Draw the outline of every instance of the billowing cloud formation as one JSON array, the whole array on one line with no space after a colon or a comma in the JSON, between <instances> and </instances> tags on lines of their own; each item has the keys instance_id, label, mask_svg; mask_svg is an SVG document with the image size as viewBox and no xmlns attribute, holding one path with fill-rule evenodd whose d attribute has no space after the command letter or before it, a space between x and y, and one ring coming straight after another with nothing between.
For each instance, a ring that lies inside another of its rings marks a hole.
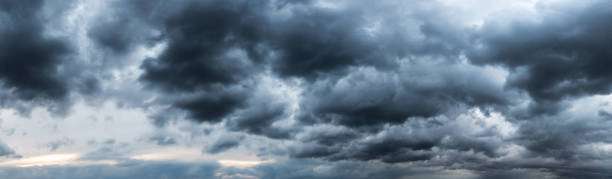
<instances>
[{"instance_id":1,"label":"billowing cloud formation","mask_svg":"<svg viewBox=\"0 0 612 179\"><path fill-rule=\"evenodd\" d=\"M70 105L70 96L73 92L86 95L93 95L98 91L99 83L96 77L83 72L84 60L76 58L78 50L71 41L70 34L61 34L63 26L57 24L65 22L66 15L74 1L52 2L33 0L26 1L0 2L0 23L3 27L0 27L0 65L0 91L2 91L0 102L2 106L17 108L25 113L35 106L43 105L50 108L58 114L66 113Z\"/></svg>"},{"instance_id":2,"label":"billowing cloud formation","mask_svg":"<svg viewBox=\"0 0 612 179\"><path fill-rule=\"evenodd\" d=\"M323 80L333 84L339 79L335 76L346 74L348 70L366 66L386 69L405 53L386 49L377 44L395 48L403 44L385 44L386 36L373 36L363 29L366 24L365 13L351 10L336 10L299 4L278 7L267 1L253 2L223 2L210 5L214 2L191 2L179 3L176 10L164 10L168 16L160 16L161 22L152 22L165 37L167 47L156 59L148 59L141 65L145 73L141 77L144 82L169 94L188 97L179 97L173 101L173 106L187 111L191 118L201 121L217 122L245 107L247 99L253 96L249 91L253 89L253 76L260 75L265 72L259 69L269 67L273 74L281 78L297 77L325 89ZM431 92L429 88L445 88L434 86L421 89L395 89L407 84L390 80L390 85L385 90L391 91L379 93L378 102L343 110L342 101L334 101L326 106L313 107L318 104L304 104L306 108L315 108L313 112L323 115L337 115L341 118L346 118L344 123L348 125L364 125L390 122L399 124L409 117L421 116L428 117L444 111L446 107L437 103L449 101L449 105L467 103L500 104L505 101L487 91L473 93L469 89L453 94L442 94L449 91ZM426 35L425 43L438 34L428 25L421 28L421 34ZM414 105L407 110L398 108L404 105L403 101L414 101ZM263 13L267 10L274 11L289 10L290 14ZM444 64L453 65L455 59L441 59L440 65ZM442 101L432 101L428 104L421 104L429 97L438 98ZM418 51L419 55L432 54L433 46L427 51ZM328 98L324 96L307 96L315 101ZM355 92L349 92L348 95L360 95ZM281 15L288 16L284 18L276 17ZM358 101L345 101L349 104ZM442 46L440 51L447 51ZM391 74L389 78L397 78ZM453 81L455 79L439 79ZM196 17L210 17L202 19Z\"/></svg>"},{"instance_id":3,"label":"billowing cloud formation","mask_svg":"<svg viewBox=\"0 0 612 179\"><path fill-rule=\"evenodd\" d=\"M369 178L380 175L384 178L457 176L463 172L464 178L517 178L524 177L581 178L604 178L612 175L607 164L612 161L611 120L612 73L607 68L611 63L610 23L604 20L612 16L609 2L593 0L582 4L546 1L509 3L509 7L475 7L450 1L383 1L373 4L369 1L202 0L163 1L158 0L102 1L98 2L76 1L74 7L34 0L15 2L0 2L0 24L0 105L12 102L48 101L69 107L74 100L118 101L117 108L138 111L151 118L156 128L138 139L139 145L150 145L164 149L197 146L203 156L220 156L233 152L246 152L271 162L244 168L224 168L216 164L150 163L121 158L121 165L66 168L38 168L43 171L82 170L109 178L161 178L165 176L177 178ZM135 146L117 137L117 146L114 141L87 156L89 160L118 159L106 155L127 156ZM45 146L53 151L80 145L71 135L59 140L47 142ZM2 146L3 156L16 155L12 149ZM142 174L146 169L169 173ZM116 171L121 175L107 176L103 171ZM168 157L154 153L144 159ZM111 120L126 121L120 115ZM81 27L74 27L82 21L88 22ZM111 145L125 151L114 151ZM6 169L17 174L19 169ZM95 9L90 16L86 10Z\"/></svg>"},{"instance_id":4,"label":"billowing cloud formation","mask_svg":"<svg viewBox=\"0 0 612 179\"><path fill-rule=\"evenodd\" d=\"M68 92L66 82L62 79L58 68L64 59L62 58L71 51L67 44L60 39L44 36L44 17L41 17L40 10L45 2L41 1L34 1L8 1L0 3L0 9L2 9L2 17L1 21L3 26L0 30L0 60L0 77L4 88L15 88L15 92L21 99L30 100L37 98L54 99L64 98Z\"/></svg>"},{"instance_id":5,"label":"billowing cloud formation","mask_svg":"<svg viewBox=\"0 0 612 179\"><path fill-rule=\"evenodd\" d=\"M313 118L355 127L391 123L399 124L411 117L432 117L443 113L457 105L481 106L485 107L497 104L507 103L501 85L494 76L485 76L485 74L500 72L493 69L481 69L468 65L443 62L438 62L434 59L420 59L415 61L433 64L407 64L398 71L382 72L372 69L356 69L350 74L338 80L320 81L312 85L304 99L302 112L306 113L304 118ZM438 74L429 74L435 70ZM445 69L439 68L443 64Z\"/></svg>"},{"instance_id":6,"label":"billowing cloud formation","mask_svg":"<svg viewBox=\"0 0 612 179\"><path fill-rule=\"evenodd\" d=\"M554 12L544 14L540 22L529 22L517 21L506 24L492 23L487 23L476 36L478 47L471 53L470 60L477 64L483 64L502 65L507 67L513 72L509 75L507 86L524 90L534 99L534 103L539 105L533 112L540 113L558 112L556 103L564 99L596 94L607 94L611 91L610 74L606 67L610 65L610 53L608 48L611 42L606 39L611 35L608 30L612 24L598 20L612 17L612 11L608 8L609 2L599 2L582 9L550 9ZM567 14L561 15L556 12L569 11L572 15Z\"/></svg>"},{"instance_id":7,"label":"billowing cloud formation","mask_svg":"<svg viewBox=\"0 0 612 179\"><path fill-rule=\"evenodd\" d=\"M322 6L316 2L284 3L273 1L211 1L170 3L133 1L115 10L121 15L130 15L132 19L116 21L137 21L138 29L126 28L126 33L108 30L103 27L92 29L92 40L119 53L138 43L150 43L138 35L159 32L157 43L166 44L159 56L146 59L141 66L141 81L164 94L157 102L185 111L188 118L213 124L223 123L227 130L264 136L271 140L282 139L296 142L285 147L290 156L300 158L323 158L329 160L378 160L390 163L429 161L444 166L462 160L467 168L476 164L469 160L498 160L505 157L516 147L533 155L568 162L581 145L603 142L596 136L582 136L590 139L577 139L563 145L555 137L531 138L537 136L561 136L553 130L538 133L539 126L555 117L538 117L517 113L549 112L541 110L562 110L561 106L578 97L607 93L606 58L606 25L597 20L609 14L606 9L593 5L583 9L574 9L577 15L571 17L572 21L561 21L567 18L544 14L540 22L517 21L506 24L490 21L476 29L461 26L444 13L420 9L424 2L417 2L417 6L409 8L400 3L384 3L376 7L390 8L389 12L400 11L390 7L407 8L413 13L403 16L370 11L361 2L341 3L332 7ZM301 90L297 98L280 98L261 89L263 78L274 78ZM241 140L219 138L203 151L215 154L237 146ZM584 132L597 130L591 126L575 129ZM401 17L413 23L391 21ZM529 122L514 121L532 116ZM564 122L570 114L559 116ZM563 130L570 126L558 124ZM523 111L526 101L530 107Z\"/></svg>"}]
</instances>

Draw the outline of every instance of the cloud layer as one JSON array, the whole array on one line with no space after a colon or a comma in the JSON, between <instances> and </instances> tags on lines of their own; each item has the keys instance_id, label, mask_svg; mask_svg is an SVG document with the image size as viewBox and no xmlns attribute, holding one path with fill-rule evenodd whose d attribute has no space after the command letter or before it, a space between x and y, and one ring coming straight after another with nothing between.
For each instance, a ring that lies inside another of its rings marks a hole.
<instances>
[{"instance_id":1,"label":"cloud layer","mask_svg":"<svg viewBox=\"0 0 612 179\"><path fill-rule=\"evenodd\" d=\"M131 132L130 121L145 115L152 128L140 127L140 137L109 139L105 142L87 141L87 146L96 147L87 160L118 160L120 164L57 167L49 166L24 169L6 167L0 174L10 178L38 178L37 173L68 175L61 178L318 178L368 178L372 176L443 178L450 176L469 178L604 178L612 176L608 164L612 158L612 143L610 136L612 77L607 67L612 65L610 23L605 20L612 16L609 2L596 0L583 3L561 1L507 2L510 6L499 9L469 5L462 6L453 1L383 1L373 4L368 1L205 0L162 1L154 0L53 2L30 0L0 3L0 104L3 109L15 109L25 116L39 108L47 109L56 118L80 115L99 121L95 111L85 112L88 106L117 111L126 110L125 115L104 114L101 121L123 125L118 131ZM246 168L221 167L217 162L200 163L135 160L126 156L145 150L162 149L196 145L203 155L223 155L228 152L247 153L273 162ZM67 136L43 143L41 148L53 151L80 146L78 136ZM21 153L2 143L0 156L19 158Z\"/></svg>"}]
</instances>

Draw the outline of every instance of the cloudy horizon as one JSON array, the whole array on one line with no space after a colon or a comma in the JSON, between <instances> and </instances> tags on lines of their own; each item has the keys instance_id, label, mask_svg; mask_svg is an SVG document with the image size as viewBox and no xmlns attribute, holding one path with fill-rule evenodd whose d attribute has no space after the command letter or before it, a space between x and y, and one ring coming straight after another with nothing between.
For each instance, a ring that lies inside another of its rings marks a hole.
<instances>
[{"instance_id":1,"label":"cloudy horizon","mask_svg":"<svg viewBox=\"0 0 612 179\"><path fill-rule=\"evenodd\" d=\"M612 2L603 0L409 0L180 0L76 0L54 1L32 0L2 0L0 6L0 178L110 178L170 178L269 179L314 178L544 178L559 179L612 177L612 32Z\"/></svg>"}]
</instances>

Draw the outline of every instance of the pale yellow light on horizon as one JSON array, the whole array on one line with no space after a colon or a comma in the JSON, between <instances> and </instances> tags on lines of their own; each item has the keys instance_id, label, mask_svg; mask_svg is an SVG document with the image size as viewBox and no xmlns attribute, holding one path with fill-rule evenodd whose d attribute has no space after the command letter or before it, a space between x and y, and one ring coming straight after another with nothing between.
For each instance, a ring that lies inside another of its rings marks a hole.
<instances>
[{"instance_id":1,"label":"pale yellow light on horizon","mask_svg":"<svg viewBox=\"0 0 612 179\"><path fill-rule=\"evenodd\" d=\"M240 168L245 167L250 167L264 163L272 162L270 161L251 161L233 160L218 160L219 164L226 167L236 167Z\"/></svg>"},{"instance_id":2,"label":"pale yellow light on horizon","mask_svg":"<svg viewBox=\"0 0 612 179\"><path fill-rule=\"evenodd\" d=\"M18 159L6 161L0 163L0 166L7 166L28 167L34 166L57 165L64 165L68 164L73 161L74 161L80 157L80 154L51 154L49 155L43 155L37 156Z\"/></svg>"},{"instance_id":3,"label":"pale yellow light on horizon","mask_svg":"<svg viewBox=\"0 0 612 179\"><path fill-rule=\"evenodd\" d=\"M16 159L0 162L0 166L9 167L35 167L40 166L61 165L72 165L76 166L93 165L114 165L119 163L113 160L100 160L96 161L84 160L78 160L81 155L82 154L71 153L67 154L56 154L42 155L31 157Z\"/></svg>"},{"instance_id":4,"label":"pale yellow light on horizon","mask_svg":"<svg viewBox=\"0 0 612 179\"><path fill-rule=\"evenodd\" d=\"M112 160L101 160L97 161L83 160L78 159L83 155L76 153L67 153L65 154L52 154L35 156L9 160L0 162L0 167L35 167L39 166L62 165L72 165L76 166L91 165L114 165L119 162ZM146 154L143 154L130 157L132 159L148 161L169 161L167 160L181 161L181 158L186 158L186 156L176 155L178 154L160 153L150 153ZM232 167L243 168L250 167L265 163L274 162L270 160L251 160L213 159L221 165L225 167ZM193 160L190 162L203 161L212 161L201 158L198 160ZM182 161L186 163L190 161Z\"/></svg>"},{"instance_id":5,"label":"pale yellow light on horizon","mask_svg":"<svg viewBox=\"0 0 612 179\"><path fill-rule=\"evenodd\" d=\"M172 160L179 161L192 161L190 162L198 161L197 158L201 161L211 161L204 158L203 159L199 153L195 156L191 155L184 155L190 153L186 152L182 155L177 153L149 153L136 155L129 158L137 160L154 161ZM264 163L273 162L266 160L267 161L259 160L250 160L220 159L216 159L210 158L211 160L215 160L221 165L227 167L235 167L240 168L249 167L257 165ZM189 158L192 160L185 160Z\"/></svg>"}]
</instances>

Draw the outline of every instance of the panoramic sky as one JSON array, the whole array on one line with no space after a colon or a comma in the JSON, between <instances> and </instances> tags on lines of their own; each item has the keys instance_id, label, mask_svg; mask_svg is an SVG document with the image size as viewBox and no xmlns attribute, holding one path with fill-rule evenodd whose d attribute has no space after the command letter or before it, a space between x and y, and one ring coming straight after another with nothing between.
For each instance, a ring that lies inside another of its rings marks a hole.
<instances>
[{"instance_id":1,"label":"panoramic sky","mask_svg":"<svg viewBox=\"0 0 612 179\"><path fill-rule=\"evenodd\" d=\"M378 178L411 178L419 179L452 178L472 179L491 178L611 178L612 171L612 1L602 0L215 0L0 0L0 178L115 179L204 179Z\"/></svg>"}]
</instances>

